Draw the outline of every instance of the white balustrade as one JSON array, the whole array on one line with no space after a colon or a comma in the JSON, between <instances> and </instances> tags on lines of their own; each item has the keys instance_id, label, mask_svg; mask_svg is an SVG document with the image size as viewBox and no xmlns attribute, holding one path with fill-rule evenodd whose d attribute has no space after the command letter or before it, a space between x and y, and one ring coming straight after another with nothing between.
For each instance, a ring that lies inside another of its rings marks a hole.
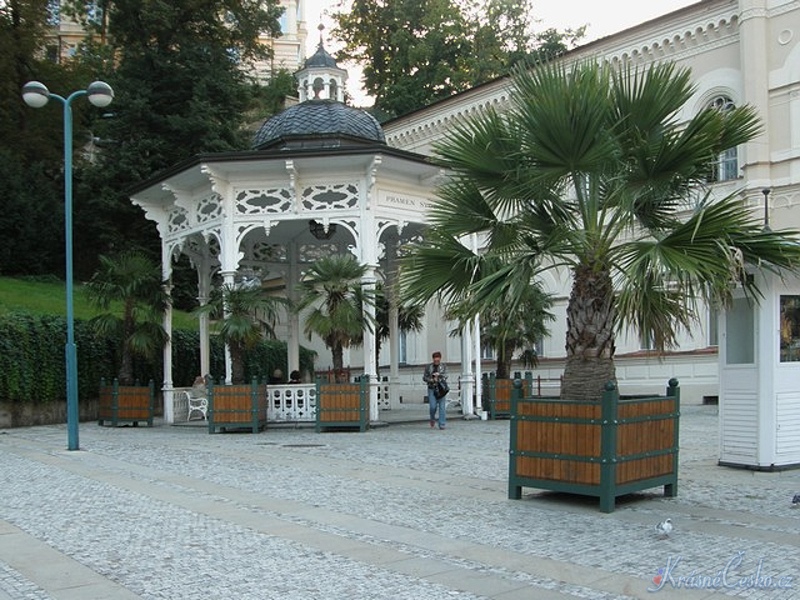
<instances>
[{"instance_id":1,"label":"white balustrade","mask_svg":"<svg viewBox=\"0 0 800 600\"><path fill-rule=\"evenodd\" d=\"M312 384L284 384L280 385L268 385L267 389L268 399L267 418L268 422L314 422L316 418L316 386Z\"/></svg>"}]
</instances>

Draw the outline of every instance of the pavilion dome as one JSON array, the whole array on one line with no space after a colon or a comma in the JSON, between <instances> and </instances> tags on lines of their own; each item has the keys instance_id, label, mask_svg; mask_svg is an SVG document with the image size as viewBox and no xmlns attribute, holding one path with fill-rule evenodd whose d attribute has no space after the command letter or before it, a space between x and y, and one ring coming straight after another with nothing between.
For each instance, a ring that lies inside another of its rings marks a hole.
<instances>
[{"instance_id":1,"label":"pavilion dome","mask_svg":"<svg viewBox=\"0 0 800 600\"><path fill-rule=\"evenodd\" d=\"M364 110L353 108L332 99L312 99L290 107L266 120L255 135L252 147L257 150L280 148L325 147L348 145L385 144L385 138L382 128L376 119Z\"/></svg>"}]
</instances>

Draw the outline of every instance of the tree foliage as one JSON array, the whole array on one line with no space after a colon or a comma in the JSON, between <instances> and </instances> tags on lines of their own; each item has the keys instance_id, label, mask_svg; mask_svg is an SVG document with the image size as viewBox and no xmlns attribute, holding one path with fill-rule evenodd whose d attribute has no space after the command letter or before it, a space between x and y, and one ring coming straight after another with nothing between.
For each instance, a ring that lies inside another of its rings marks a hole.
<instances>
[{"instance_id":1,"label":"tree foliage","mask_svg":"<svg viewBox=\"0 0 800 600\"><path fill-rule=\"evenodd\" d=\"M562 52L584 34L582 29L560 33L550 29L540 35L533 31L533 1L491 0L487 2L446 0L352 0L350 11L342 11L334 15L336 26L332 35L346 44L337 57L355 62L363 68L365 90L375 98L375 112L389 116L399 116L509 72L510 68L520 61L548 56Z\"/></svg>"},{"instance_id":2,"label":"tree foliage","mask_svg":"<svg viewBox=\"0 0 800 600\"><path fill-rule=\"evenodd\" d=\"M168 299L160 278L161 271L159 265L136 251L125 251L114 257L100 256L101 266L86 286L88 297L99 308L105 311L91 320L90 324L101 334L122 340L119 352L121 359L117 377L122 385L131 385L134 381L133 360L136 355L150 360L158 357L168 338L161 324ZM123 308L121 317L109 310L113 302L120 302Z\"/></svg>"},{"instance_id":3,"label":"tree foliage","mask_svg":"<svg viewBox=\"0 0 800 600\"><path fill-rule=\"evenodd\" d=\"M246 354L255 347L261 340L274 337L274 328L278 319L280 307L288 306L286 298L268 295L260 284L252 286L237 284L224 284L214 290L208 304L200 307L196 310L197 314L209 314L218 319L215 325L221 339L226 343L230 350L232 366L232 383L246 383Z\"/></svg>"},{"instance_id":4,"label":"tree foliage","mask_svg":"<svg viewBox=\"0 0 800 600\"><path fill-rule=\"evenodd\" d=\"M78 63L60 67L46 59L47 2L43 0L13 0L0 3L0 180L5 185L0 199L0 273L15 275L24 274L63 273L64 258L63 215L63 131L62 106L57 102L51 102L44 108L35 110L25 105L21 97L21 87L30 80L45 81L52 92L61 94L84 87L90 82L89 76ZM80 139L86 117L92 110L88 104L75 103L74 120L76 134Z\"/></svg>"},{"instance_id":5,"label":"tree foliage","mask_svg":"<svg viewBox=\"0 0 800 600\"><path fill-rule=\"evenodd\" d=\"M296 311L307 311L305 315L305 332L310 338L312 334L317 334L331 351L333 368L338 381L343 373L343 352L345 348L361 345L363 341L364 315L364 307L367 302L375 302L374 296L370 295L362 286L362 278L367 270L349 255L333 255L316 260L305 274L298 286L299 296ZM373 327L375 323L367 323L368 327Z\"/></svg>"},{"instance_id":6,"label":"tree foliage","mask_svg":"<svg viewBox=\"0 0 800 600\"><path fill-rule=\"evenodd\" d=\"M756 283L746 276L745 266L780 273L800 267L800 248L797 231L767 232L739 194L719 199L699 194L710 165L724 151L749 141L759 132L758 119L750 106L723 112L707 108L683 123L675 117L694 91L689 71L666 62L638 70L591 63L569 66L554 62L516 71L510 109L502 114L491 109L455 129L436 149L439 163L453 174L432 211L433 233L404 263L405 291L408 298L456 297L465 290L454 285L453 270L474 268L479 259L456 252L451 240L467 234L480 234L486 243L481 261L497 261L501 266L478 275L467 288L477 310L501 303L513 309L519 294L507 294L509 286L526 285L551 269L569 269L573 287L567 304L566 362L561 396L573 399L598 399L606 382L615 379L614 360L616 332L629 328L661 350L676 346L678 332L688 330L698 317L698 307L730 300L732 280L738 281L751 296L758 297Z\"/></svg>"},{"instance_id":7,"label":"tree foliage","mask_svg":"<svg viewBox=\"0 0 800 600\"><path fill-rule=\"evenodd\" d=\"M145 220L140 209L131 205L125 192L131 186L197 153L245 149L249 139L243 128L253 96L253 82L247 73L252 60L267 57L268 49L257 41L261 31L279 35L277 1L215 0L142 1L118 0L106 4L107 45L87 44L82 59L95 65L115 90L115 99L106 118L95 123L94 135L103 147L96 161L82 172L79 186L80 222L75 223L97 233L84 239L80 251L88 258L111 248L134 245L158 255L156 229Z\"/></svg>"}]
</instances>

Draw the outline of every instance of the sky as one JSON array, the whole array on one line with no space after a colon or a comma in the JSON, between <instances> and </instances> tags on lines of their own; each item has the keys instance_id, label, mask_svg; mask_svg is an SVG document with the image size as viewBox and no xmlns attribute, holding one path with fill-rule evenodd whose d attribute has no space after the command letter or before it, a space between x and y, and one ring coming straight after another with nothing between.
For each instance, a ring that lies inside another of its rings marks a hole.
<instances>
[{"instance_id":1,"label":"sky","mask_svg":"<svg viewBox=\"0 0 800 600\"><path fill-rule=\"evenodd\" d=\"M699 0L535 0L534 4L536 16L540 20L539 29L574 29L587 24L587 31L583 43L612 34L694 3ZM306 16L309 34L308 56L314 53L319 40L316 29L320 22L328 27L332 26L330 19L326 15L337 11L338 0L306 0ZM359 90L358 73L351 68L348 89L356 104L364 105L369 101L362 101L364 94ZM329 51L334 51L335 47L326 45Z\"/></svg>"}]
</instances>

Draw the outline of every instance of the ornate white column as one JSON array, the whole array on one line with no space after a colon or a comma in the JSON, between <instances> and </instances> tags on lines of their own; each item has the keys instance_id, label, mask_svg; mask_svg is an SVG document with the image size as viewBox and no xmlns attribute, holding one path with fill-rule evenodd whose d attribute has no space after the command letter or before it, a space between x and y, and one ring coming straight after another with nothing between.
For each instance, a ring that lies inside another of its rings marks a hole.
<instances>
[{"instance_id":1,"label":"ornate white column","mask_svg":"<svg viewBox=\"0 0 800 600\"><path fill-rule=\"evenodd\" d=\"M389 404L393 408L399 405L399 346L400 334L398 322L399 314L397 287L397 239L392 237L391 242L385 245L387 270L383 286L389 306L388 316L389 320L389 338L387 346L383 348L383 352L388 352L390 368L389 379Z\"/></svg>"},{"instance_id":2,"label":"ornate white column","mask_svg":"<svg viewBox=\"0 0 800 600\"><path fill-rule=\"evenodd\" d=\"M389 390L390 406L394 409L399 403L399 343L400 335L398 323L399 315L399 311L394 293L390 293L389 300L389 333L388 348L384 348L384 352L389 352L390 369L389 378Z\"/></svg>"},{"instance_id":3,"label":"ornate white column","mask_svg":"<svg viewBox=\"0 0 800 600\"><path fill-rule=\"evenodd\" d=\"M462 369L460 383L461 384L460 397L463 415L468 416L473 415L475 411L473 403L474 385L474 376L472 366L473 347L472 342L472 320L465 322L461 332L461 341Z\"/></svg>"},{"instance_id":4,"label":"ornate white column","mask_svg":"<svg viewBox=\"0 0 800 600\"><path fill-rule=\"evenodd\" d=\"M481 356L480 317L476 315L474 318L473 327L473 334L475 365L474 373L475 381L475 399L476 405L482 409L482 389Z\"/></svg>"},{"instance_id":5,"label":"ornate white column","mask_svg":"<svg viewBox=\"0 0 800 600\"><path fill-rule=\"evenodd\" d=\"M168 267L161 272L166 282L163 286L164 291L167 295L168 301L163 317L163 327L167 337L163 350L162 360L163 364L163 378L162 395L164 404L163 409L164 421L169 424L174 423L174 413L172 367L172 353L173 313L171 293L172 289L171 280L171 271Z\"/></svg>"},{"instance_id":6,"label":"ornate white column","mask_svg":"<svg viewBox=\"0 0 800 600\"><path fill-rule=\"evenodd\" d=\"M289 310L289 336L287 344L287 363L290 374L293 370L300 370L300 321L299 314L293 310ZM296 242L292 241L288 247L289 267L287 277L287 290L290 300L294 303L297 299L297 288L300 278L298 259L299 248Z\"/></svg>"},{"instance_id":7,"label":"ornate white column","mask_svg":"<svg viewBox=\"0 0 800 600\"><path fill-rule=\"evenodd\" d=\"M201 313L199 317L200 364L200 375L206 376L210 374L210 315L207 313ZM198 279L198 302L201 307L207 305L210 299L211 283L211 270L206 253L197 269Z\"/></svg>"},{"instance_id":8,"label":"ornate white column","mask_svg":"<svg viewBox=\"0 0 800 600\"><path fill-rule=\"evenodd\" d=\"M379 416L378 401L378 383L375 368L377 356L375 325L375 306L373 302L364 302L364 328L363 333L364 341L363 345L364 351L364 375L368 378L369 386L369 407L370 421L377 421ZM375 267L367 264L367 270L362 279L362 287L365 294L369 297L374 297L376 282Z\"/></svg>"},{"instance_id":9,"label":"ornate white column","mask_svg":"<svg viewBox=\"0 0 800 600\"><path fill-rule=\"evenodd\" d=\"M228 343L225 346L225 383L228 385L232 384L232 358ZM235 282L234 278L235 276L235 272L229 271L223 271L222 274L224 287L228 289L232 288ZM226 302L224 309L224 318L227 318L229 314L229 310Z\"/></svg>"},{"instance_id":10,"label":"ornate white column","mask_svg":"<svg viewBox=\"0 0 800 600\"><path fill-rule=\"evenodd\" d=\"M222 222L219 232L219 251L220 273L223 278L223 287L232 288L235 282L235 274L243 255L239 248L235 216L235 200L230 182L210 165L203 165L200 170L207 175L212 189L219 195L222 209ZM226 343L225 352L225 381L229 386L232 382L232 360L229 347ZM227 305L224 309L225 317L229 316Z\"/></svg>"},{"instance_id":11,"label":"ornate white column","mask_svg":"<svg viewBox=\"0 0 800 600\"><path fill-rule=\"evenodd\" d=\"M382 161L382 156L375 156L365 174L367 186L361 204L361 218L358 228L357 245L361 263L366 269L362 282L363 292L373 299L377 279L376 272L378 265L380 232L375 217L374 208L377 204L377 174ZM363 355L364 365L364 375L368 377L369 385L369 405L370 421L374 422L379 419L378 394L379 383L375 371L377 357L375 315L376 311L374 302L364 302L364 308Z\"/></svg>"}]
</instances>

